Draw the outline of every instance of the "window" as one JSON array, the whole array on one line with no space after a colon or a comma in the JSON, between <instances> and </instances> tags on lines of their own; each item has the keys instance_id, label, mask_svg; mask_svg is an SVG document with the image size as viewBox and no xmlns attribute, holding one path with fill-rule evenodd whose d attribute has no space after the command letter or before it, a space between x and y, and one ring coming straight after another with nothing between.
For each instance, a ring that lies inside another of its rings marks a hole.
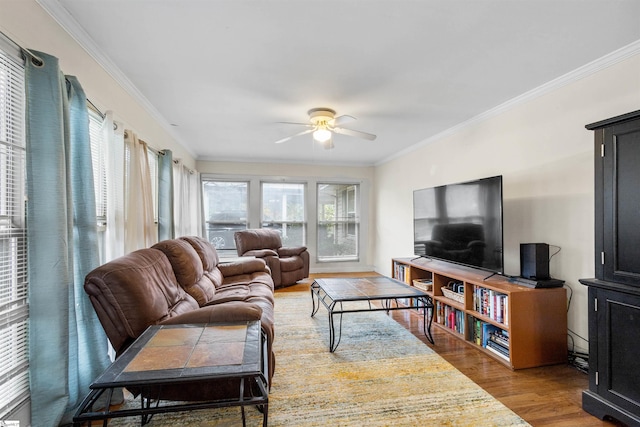
<instances>
[{"instance_id":1,"label":"window","mask_svg":"<svg viewBox=\"0 0 640 427\"><path fill-rule=\"evenodd\" d=\"M359 200L359 184L317 183L317 206L318 210L317 241L318 261L351 261L358 260L359 252L359 216L358 212Z\"/></svg>"},{"instance_id":2,"label":"window","mask_svg":"<svg viewBox=\"0 0 640 427\"><path fill-rule=\"evenodd\" d=\"M107 204L107 188L106 165L106 144L102 132L102 125L103 119L101 115L89 108L89 128L94 181L94 185L96 202L96 214L98 226L102 229L106 226Z\"/></svg>"},{"instance_id":3,"label":"window","mask_svg":"<svg viewBox=\"0 0 640 427\"><path fill-rule=\"evenodd\" d=\"M25 147L24 118L25 106L24 69L22 60L17 53L11 56L0 47L0 419L5 419L12 411L29 398L28 324L26 223L25 202L26 195L25 178Z\"/></svg>"},{"instance_id":4,"label":"window","mask_svg":"<svg viewBox=\"0 0 640 427\"><path fill-rule=\"evenodd\" d=\"M241 181L215 181L203 180L203 202L204 218L207 238L222 254L236 251L234 236L235 231L248 229L248 191L249 183Z\"/></svg>"},{"instance_id":5,"label":"window","mask_svg":"<svg viewBox=\"0 0 640 427\"><path fill-rule=\"evenodd\" d=\"M262 206L261 227L280 230L283 246L304 246L306 241L305 204L305 185L298 183L276 183L262 182Z\"/></svg>"},{"instance_id":6,"label":"window","mask_svg":"<svg viewBox=\"0 0 640 427\"><path fill-rule=\"evenodd\" d=\"M344 178L338 180L328 177L321 178L294 176L278 176L243 174L205 174L200 175L202 186L203 217L207 237L217 246L220 257L237 257L233 234L240 229L268 228L277 230L281 234L283 247L308 246L311 257L310 268L331 269L350 269L360 271L370 268L360 256L360 248L367 247L368 211L361 206L369 206L368 182L364 180ZM330 266L332 262L341 265Z\"/></svg>"}]
</instances>

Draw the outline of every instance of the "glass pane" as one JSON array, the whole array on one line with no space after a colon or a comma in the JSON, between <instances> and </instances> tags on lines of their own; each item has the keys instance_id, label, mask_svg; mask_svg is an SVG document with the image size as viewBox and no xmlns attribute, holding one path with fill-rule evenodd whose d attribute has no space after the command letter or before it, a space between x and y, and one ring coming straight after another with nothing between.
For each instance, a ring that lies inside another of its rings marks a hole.
<instances>
[{"instance_id":1,"label":"glass pane","mask_svg":"<svg viewBox=\"0 0 640 427\"><path fill-rule=\"evenodd\" d=\"M283 246L304 246L306 239L305 212L305 185L297 183L262 183L262 228L268 228L280 230Z\"/></svg>"},{"instance_id":2,"label":"glass pane","mask_svg":"<svg viewBox=\"0 0 640 427\"><path fill-rule=\"evenodd\" d=\"M106 155L106 144L103 137L102 128L102 118L95 112L89 109L89 127L94 183L97 222L99 226L106 224L107 200Z\"/></svg>"},{"instance_id":3,"label":"glass pane","mask_svg":"<svg viewBox=\"0 0 640 427\"><path fill-rule=\"evenodd\" d=\"M262 224L262 228L266 228L278 230L281 234L281 238L283 246L288 247L296 247L305 245L306 227L304 223L282 223L264 222Z\"/></svg>"},{"instance_id":4,"label":"glass pane","mask_svg":"<svg viewBox=\"0 0 640 427\"><path fill-rule=\"evenodd\" d=\"M203 181L203 204L207 235L208 240L220 251L236 251L234 236L235 231L246 229L248 224L247 218L248 200L248 182L211 181Z\"/></svg>"},{"instance_id":5,"label":"glass pane","mask_svg":"<svg viewBox=\"0 0 640 427\"><path fill-rule=\"evenodd\" d=\"M319 261L336 261L357 260L359 252L358 242L359 228L359 215L358 211L359 201L359 186L355 184L318 184L318 201L317 205L318 211L318 232L317 249Z\"/></svg>"},{"instance_id":6,"label":"glass pane","mask_svg":"<svg viewBox=\"0 0 640 427\"><path fill-rule=\"evenodd\" d=\"M305 218L304 205L304 184L280 183L262 183L262 222L270 222L274 221L279 222L303 222Z\"/></svg>"}]
</instances>

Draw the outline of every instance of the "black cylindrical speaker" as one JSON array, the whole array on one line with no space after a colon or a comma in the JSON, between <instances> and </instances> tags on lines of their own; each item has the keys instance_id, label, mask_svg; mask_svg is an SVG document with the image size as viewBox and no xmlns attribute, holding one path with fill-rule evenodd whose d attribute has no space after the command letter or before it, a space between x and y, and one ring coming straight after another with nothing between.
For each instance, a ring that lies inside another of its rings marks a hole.
<instances>
[{"instance_id":1,"label":"black cylindrical speaker","mask_svg":"<svg viewBox=\"0 0 640 427\"><path fill-rule=\"evenodd\" d=\"M545 280L550 279L549 270L549 245L545 243L522 243L520 246L520 263L521 271L520 276L529 279Z\"/></svg>"}]
</instances>

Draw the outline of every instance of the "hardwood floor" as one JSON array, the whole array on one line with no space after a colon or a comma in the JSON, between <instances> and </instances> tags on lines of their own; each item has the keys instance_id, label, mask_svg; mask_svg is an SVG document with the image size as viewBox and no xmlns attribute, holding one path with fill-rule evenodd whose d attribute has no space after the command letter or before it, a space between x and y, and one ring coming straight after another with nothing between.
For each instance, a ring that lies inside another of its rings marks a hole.
<instances>
[{"instance_id":1,"label":"hardwood floor","mask_svg":"<svg viewBox=\"0 0 640 427\"><path fill-rule=\"evenodd\" d=\"M422 331L421 316L409 310L391 312L392 317L464 374L532 425L537 426L579 426L584 427L623 426L615 422L603 421L582 410L581 403L581 392L588 388L588 376L567 364L513 371L438 327L432 329L435 345L430 345ZM333 274L319 274L311 275L310 279L294 286L276 290L280 292L308 290L314 278L323 277L353 277L371 276L377 273L365 273Z\"/></svg>"}]
</instances>

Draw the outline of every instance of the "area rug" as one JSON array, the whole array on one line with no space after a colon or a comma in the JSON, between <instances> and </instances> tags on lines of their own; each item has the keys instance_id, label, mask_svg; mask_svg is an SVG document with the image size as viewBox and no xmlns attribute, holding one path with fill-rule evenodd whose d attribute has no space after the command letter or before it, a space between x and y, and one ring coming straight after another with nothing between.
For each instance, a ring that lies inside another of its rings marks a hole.
<instances>
[{"instance_id":1,"label":"area rug","mask_svg":"<svg viewBox=\"0 0 640 427\"><path fill-rule=\"evenodd\" d=\"M529 426L526 422L466 377L384 312L346 314L343 319L342 338L339 346L333 354L328 351L329 336L327 311L322 306L315 317L311 318L311 298L308 292L276 292L276 338L274 344L276 355L276 369L270 394L268 424L272 426ZM241 426L240 408L225 408L154 416L148 426ZM247 426L261 426L262 415L254 408L247 408ZM139 425L140 419L129 418L111 421L110 425L127 426Z\"/></svg>"}]
</instances>

